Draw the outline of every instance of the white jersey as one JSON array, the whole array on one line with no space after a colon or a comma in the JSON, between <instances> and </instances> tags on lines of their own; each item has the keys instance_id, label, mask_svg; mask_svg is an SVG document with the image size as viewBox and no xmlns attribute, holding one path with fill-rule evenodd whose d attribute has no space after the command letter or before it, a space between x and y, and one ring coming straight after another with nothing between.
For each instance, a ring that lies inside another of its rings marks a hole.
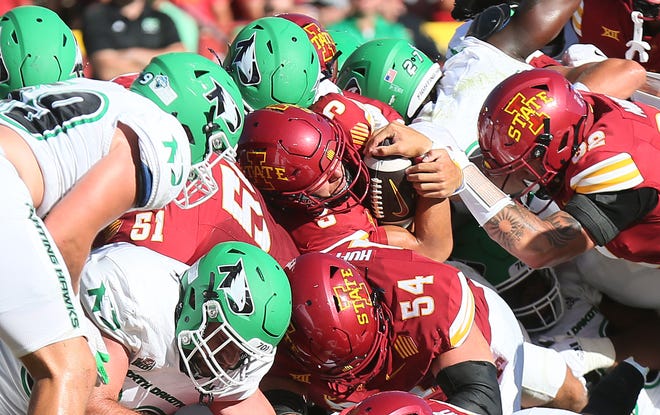
<instances>
[{"instance_id":1,"label":"white jersey","mask_svg":"<svg viewBox=\"0 0 660 415\"><path fill-rule=\"evenodd\" d=\"M438 87L438 96L436 100L427 104L423 108L419 116L412 122L423 121L429 121L444 127L448 129L461 149L469 155L478 148L478 141L477 122L479 113L486 98L496 85L509 76L521 71L532 69L531 65L513 58L492 45L474 37L468 36L462 40L454 55L446 61L443 67L443 74Z\"/></svg>"},{"instance_id":2,"label":"white jersey","mask_svg":"<svg viewBox=\"0 0 660 415\"><path fill-rule=\"evenodd\" d=\"M187 135L178 121L149 100L111 82L78 78L63 82L22 89L13 94L19 99L0 101L0 123L9 126L21 135L32 149L43 174L45 185L44 199L37 211L39 217L44 217L61 198L96 162L107 154L118 122L131 128L138 136L145 188L140 198L140 207L151 209L161 207L175 197L181 190L189 171L191 158Z\"/></svg>"},{"instance_id":3,"label":"white jersey","mask_svg":"<svg viewBox=\"0 0 660 415\"><path fill-rule=\"evenodd\" d=\"M104 246L92 252L83 272L81 282L81 302L93 321L103 332L123 345L129 353L129 370L125 379L120 400L121 404L137 411L158 408L164 414L171 414L185 405L195 404L199 402L200 395L187 375L180 371L180 358L175 335L175 310L179 301L180 291L179 277L190 266L145 248L126 243L117 243ZM242 385L235 388L230 395L213 398L217 400L243 400L255 392L261 379L270 368L271 362L255 373Z\"/></svg>"}]
</instances>

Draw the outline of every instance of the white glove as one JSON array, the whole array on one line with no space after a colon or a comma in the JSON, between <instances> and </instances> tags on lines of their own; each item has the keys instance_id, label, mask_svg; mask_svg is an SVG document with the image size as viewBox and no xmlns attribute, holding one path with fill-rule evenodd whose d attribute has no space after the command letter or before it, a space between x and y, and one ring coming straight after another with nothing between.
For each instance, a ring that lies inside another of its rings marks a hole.
<instances>
[{"instance_id":1,"label":"white glove","mask_svg":"<svg viewBox=\"0 0 660 415\"><path fill-rule=\"evenodd\" d=\"M592 44L573 44L564 52L561 58L562 65L571 66L579 66L588 63L604 61L607 57L599 48Z\"/></svg>"},{"instance_id":2,"label":"white glove","mask_svg":"<svg viewBox=\"0 0 660 415\"><path fill-rule=\"evenodd\" d=\"M575 376L579 378L592 371L598 369L605 369L615 365L615 352L614 347L610 339L606 337L599 338L595 338L561 335L549 338L539 339L539 343L558 351Z\"/></svg>"}]
</instances>

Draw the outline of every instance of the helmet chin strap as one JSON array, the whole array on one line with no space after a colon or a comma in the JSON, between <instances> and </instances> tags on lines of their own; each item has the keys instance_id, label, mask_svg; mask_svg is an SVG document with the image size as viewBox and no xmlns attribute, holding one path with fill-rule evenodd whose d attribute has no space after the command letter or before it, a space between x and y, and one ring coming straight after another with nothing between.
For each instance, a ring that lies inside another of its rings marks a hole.
<instances>
[{"instance_id":1,"label":"helmet chin strap","mask_svg":"<svg viewBox=\"0 0 660 415\"><path fill-rule=\"evenodd\" d=\"M543 118L543 124L544 132L537 137L535 141L538 143L532 151L530 155L534 158L540 158L545 154L548 147L553 138L553 136L550 131L550 118Z\"/></svg>"}]
</instances>

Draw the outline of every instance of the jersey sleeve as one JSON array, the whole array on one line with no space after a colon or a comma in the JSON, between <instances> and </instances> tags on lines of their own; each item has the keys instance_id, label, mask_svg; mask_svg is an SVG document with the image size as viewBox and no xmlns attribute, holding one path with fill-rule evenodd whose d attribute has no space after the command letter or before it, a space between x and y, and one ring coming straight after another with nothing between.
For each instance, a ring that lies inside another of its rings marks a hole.
<instances>
[{"instance_id":1,"label":"jersey sleeve","mask_svg":"<svg viewBox=\"0 0 660 415\"><path fill-rule=\"evenodd\" d=\"M629 153L617 153L612 155L593 160L593 163L585 167L571 176L570 181L570 186L576 193L585 194L612 192L629 189L641 184L644 180L641 173L632 157Z\"/></svg>"},{"instance_id":2,"label":"jersey sleeve","mask_svg":"<svg viewBox=\"0 0 660 415\"><path fill-rule=\"evenodd\" d=\"M130 127L138 136L141 164L139 173L140 181L140 193L135 210L159 209L175 198L181 191L186 182L190 170L191 154L187 136L182 126L174 116L168 114L146 99L134 94L136 99L145 99L145 108L143 112L135 114L123 114L118 121Z\"/></svg>"}]
</instances>

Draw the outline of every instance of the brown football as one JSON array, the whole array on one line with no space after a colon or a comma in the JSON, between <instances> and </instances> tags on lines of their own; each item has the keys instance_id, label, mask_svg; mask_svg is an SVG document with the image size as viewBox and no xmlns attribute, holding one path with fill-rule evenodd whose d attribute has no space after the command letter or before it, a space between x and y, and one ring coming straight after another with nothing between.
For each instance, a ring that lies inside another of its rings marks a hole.
<instances>
[{"instance_id":1,"label":"brown football","mask_svg":"<svg viewBox=\"0 0 660 415\"><path fill-rule=\"evenodd\" d=\"M386 225L395 225L407 227L413 222L415 211L416 192L406 177L405 170L412 165L412 161L405 157L393 156L378 158L367 155L364 160L370 174L370 186L367 204L379 224Z\"/></svg>"}]
</instances>

